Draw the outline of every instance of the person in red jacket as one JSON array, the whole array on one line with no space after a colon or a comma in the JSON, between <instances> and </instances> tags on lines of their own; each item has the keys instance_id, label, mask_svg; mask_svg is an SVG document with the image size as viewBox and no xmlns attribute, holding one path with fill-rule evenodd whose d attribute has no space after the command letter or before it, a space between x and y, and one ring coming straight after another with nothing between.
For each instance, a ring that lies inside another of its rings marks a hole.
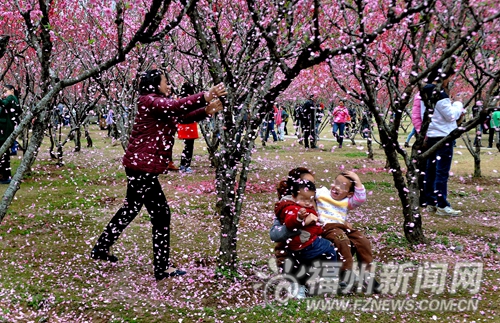
<instances>
[{"instance_id":1,"label":"person in red jacket","mask_svg":"<svg viewBox=\"0 0 500 323\"><path fill-rule=\"evenodd\" d=\"M221 110L223 105L217 98L227 94L224 84L218 84L207 91L176 100L170 98L171 88L164 73L158 70L149 70L142 74L139 84L139 96L136 116L123 161L127 178L127 188L126 197L123 205L113 217L99 238L91 253L91 258L114 262L118 261L117 257L110 254L110 248L116 241L124 230L139 213L144 204L151 218L154 261L154 273L156 280L182 275L187 272L175 268L169 263L170 240L170 210L158 178L159 174L168 172L168 165L172 158L172 150L177 124L199 121Z\"/></svg>"}]
</instances>

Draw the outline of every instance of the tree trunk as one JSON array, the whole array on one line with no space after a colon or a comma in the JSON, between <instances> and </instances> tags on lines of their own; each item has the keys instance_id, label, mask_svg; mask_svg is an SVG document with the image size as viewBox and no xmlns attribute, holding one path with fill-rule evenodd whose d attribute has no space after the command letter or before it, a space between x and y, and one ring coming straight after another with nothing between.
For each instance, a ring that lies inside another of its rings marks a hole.
<instances>
[{"instance_id":1,"label":"tree trunk","mask_svg":"<svg viewBox=\"0 0 500 323\"><path fill-rule=\"evenodd\" d=\"M57 145L57 166L62 167L64 166L63 155L63 147L62 143L59 142Z\"/></svg>"},{"instance_id":2,"label":"tree trunk","mask_svg":"<svg viewBox=\"0 0 500 323\"><path fill-rule=\"evenodd\" d=\"M81 151L81 127L78 127L76 130L76 135L74 140L75 142L75 147L74 152L78 152Z\"/></svg>"},{"instance_id":3,"label":"tree trunk","mask_svg":"<svg viewBox=\"0 0 500 323\"><path fill-rule=\"evenodd\" d=\"M235 271L237 262L237 232L243 204L252 152L256 135L256 126L254 125L249 132L247 132L243 140L241 139L243 128L239 129L235 128L226 132L225 135L233 136L241 140L226 141L220 145L220 150L226 153L222 157L212 156L216 164L217 188L218 201L216 207L221 222L220 245L218 261L218 270L227 275L233 275ZM237 185L235 180L238 176L238 172L240 172ZM241 156L241 165L238 164ZM237 146L241 146L239 151Z\"/></svg>"},{"instance_id":4,"label":"tree trunk","mask_svg":"<svg viewBox=\"0 0 500 323\"><path fill-rule=\"evenodd\" d=\"M380 130L381 141L387 143L384 148L387 160L387 165L391 171L393 178L403 210L403 214L404 220L403 227L406 238L410 244L423 244L428 242L423 233L420 211L420 195L418 179L419 170L415 168L415 164L409 159L405 158L407 170L406 177L406 182L405 180L398 157L397 149L400 149L397 141L397 135L393 137L389 136L384 130ZM391 138L396 138L396 140L392 140Z\"/></svg>"},{"instance_id":5,"label":"tree trunk","mask_svg":"<svg viewBox=\"0 0 500 323\"><path fill-rule=\"evenodd\" d=\"M240 214L236 212L234 207L235 197L235 182L236 172L234 168L230 168L223 162L219 159L216 172L217 182L216 187L218 199L216 205L216 209L219 216L221 224L219 257L218 258L218 268L224 272L227 270L231 272L235 270L237 259L237 230Z\"/></svg>"},{"instance_id":6,"label":"tree trunk","mask_svg":"<svg viewBox=\"0 0 500 323\"><path fill-rule=\"evenodd\" d=\"M482 176L481 173L481 164L480 153L478 152L474 154L473 153L474 163L474 172L473 176L474 178L478 178ZM475 149L480 151L480 148L478 147Z\"/></svg>"},{"instance_id":7,"label":"tree trunk","mask_svg":"<svg viewBox=\"0 0 500 323\"><path fill-rule=\"evenodd\" d=\"M481 135L479 135L481 132L481 128L478 126L476 129L475 147L474 152L472 155L474 159L474 172L473 176L474 178L478 178L482 176L481 173L481 159L480 155L481 149Z\"/></svg>"},{"instance_id":8,"label":"tree trunk","mask_svg":"<svg viewBox=\"0 0 500 323\"><path fill-rule=\"evenodd\" d=\"M56 147L54 138L55 134L52 133L53 126L49 124L48 129L50 141L50 144L49 153L52 159L57 159L57 153L54 153L55 145Z\"/></svg>"},{"instance_id":9,"label":"tree trunk","mask_svg":"<svg viewBox=\"0 0 500 323\"><path fill-rule=\"evenodd\" d=\"M390 154L387 154L387 159L389 162L395 184L403 209L404 220L403 227L406 238L410 244L423 244L428 242L423 233L422 224L422 220L420 212L420 198L418 182L418 178L414 169L407 171L407 179L408 187L406 186L405 179L401 170L401 166L398 159L397 153L393 150Z\"/></svg>"},{"instance_id":10,"label":"tree trunk","mask_svg":"<svg viewBox=\"0 0 500 323\"><path fill-rule=\"evenodd\" d=\"M371 134L367 139L367 146L368 154L367 156L369 160L374 160L374 155L372 141Z\"/></svg>"},{"instance_id":11,"label":"tree trunk","mask_svg":"<svg viewBox=\"0 0 500 323\"><path fill-rule=\"evenodd\" d=\"M477 127L476 130L476 134L475 139L473 144L471 140L468 133L463 134L461 137L465 145L469 152L472 156L474 161L474 172L473 176L474 178L478 178L482 176L481 173L481 160L480 156L481 150L481 136L479 135L481 132L479 127Z\"/></svg>"}]
</instances>

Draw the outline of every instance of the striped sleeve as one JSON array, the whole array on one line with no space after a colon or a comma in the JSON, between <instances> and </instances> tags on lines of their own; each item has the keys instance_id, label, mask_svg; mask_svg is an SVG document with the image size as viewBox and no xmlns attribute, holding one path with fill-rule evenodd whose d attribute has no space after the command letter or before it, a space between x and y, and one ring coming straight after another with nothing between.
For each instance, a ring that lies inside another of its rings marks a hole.
<instances>
[{"instance_id":1,"label":"striped sleeve","mask_svg":"<svg viewBox=\"0 0 500 323\"><path fill-rule=\"evenodd\" d=\"M361 188L355 187L355 190L353 196L351 196L348 200L348 209L351 210L356 208L363 204L366 200L366 191L364 187L364 186Z\"/></svg>"}]
</instances>

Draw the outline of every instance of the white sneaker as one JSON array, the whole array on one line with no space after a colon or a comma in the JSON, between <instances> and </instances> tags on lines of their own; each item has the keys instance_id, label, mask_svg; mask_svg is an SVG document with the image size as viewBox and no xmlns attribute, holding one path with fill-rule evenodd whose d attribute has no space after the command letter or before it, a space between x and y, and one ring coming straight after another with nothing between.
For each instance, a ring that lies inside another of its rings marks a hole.
<instances>
[{"instance_id":1,"label":"white sneaker","mask_svg":"<svg viewBox=\"0 0 500 323\"><path fill-rule=\"evenodd\" d=\"M441 208L437 207L436 215L441 215L454 216L458 216L462 214L462 212L458 210L455 210L449 206L445 206L447 207Z\"/></svg>"},{"instance_id":2,"label":"white sneaker","mask_svg":"<svg viewBox=\"0 0 500 323\"><path fill-rule=\"evenodd\" d=\"M435 213L437 211L437 207L432 205L427 205L426 209L428 213Z\"/></svg>"},{"instance_id":3,"label":"white sneaker","mask_svg":"<svg viewBox=\"0 0 500 323\"><path fill-rule=\"evenodd\" d=\"M306 286L298 284L299 283L293 283L288 286L288 293L295 299L304 299L308 296L306 295L307 291Z\"/></svg>"}]
</instances>

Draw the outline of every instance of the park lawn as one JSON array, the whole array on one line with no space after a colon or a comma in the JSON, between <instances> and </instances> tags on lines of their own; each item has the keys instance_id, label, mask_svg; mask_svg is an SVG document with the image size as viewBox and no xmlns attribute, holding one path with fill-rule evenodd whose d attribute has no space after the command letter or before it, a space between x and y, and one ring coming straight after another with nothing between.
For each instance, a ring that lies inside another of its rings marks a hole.
<instances>
[{"instance_id":1,"label":"park lawn","mask_svg":"<svg viewBox=\"0 0 500 323\"><path fill-rule=\"evenodd\" d=\"M187 276L156 283L152 275L151 229L147 212L143 210L122 235L112 251L121 259L116 265L89 260L90 250L110 218L120 207L125 194L126 178L120 160L124 150L118 145L112 145L105 132L93 127L94 148L83 148L80 153L70 153L71 145L65 148L65 167L56 167L44 145L30 175L26 178L0 228L0 322L283 322L287 321L314 322L425 322L430 321L469 322L496 321L500 303L497 291L500 254L499 153L495 150L482 150L483 178L473 179L473 159L458 140L449 188L451 204L465 213L458 218L441 217L423 212L423 227L430 244L412 247L404 239L401 207L389 171L384 169L385 162L383 151L375 144L375 161L367 160L364 146L355 147L346 142L344 149L336 149L328 128L321 134L320 149L306 151L289 136L284 142L269 143L264 148L257 139L239 230L238 253L240 261L238 269L239 278L215 278L215 263L219 245L219 221L215 214L214 175L202 140L196 141L192 175L173 173L160 176L172 213L172 260L178 267L187 269ZM305 301L290 301L285 305L264 303L262 289L255 291L253 285L267 282L255 274L260 271L271 278L274 274L268 265L274 247L268 235L276 199L275 185L292 167L305 166L315 170L317 185L328 185L341 169L352 169L358 172L368 191L368 201L359 209L350 213L351 222L366 232L372 243L375 259L382 264L397 263L402 264L447 263L449 267L445 292L441 295L434 295L428 291L398 295L352 295L327 298L349 301L376 299L479 299L478 311L458 312L420 311L401 312L337 310L332 311L308 310ZM480 292L472 295L463 289L454 294L449 293L452 272L455 262L482 262L484 271ZM174 158L178 164L183 145L179 141L174 148ZM20 161L13 157L13 169Z\"/></svg>"}]
</instances>

